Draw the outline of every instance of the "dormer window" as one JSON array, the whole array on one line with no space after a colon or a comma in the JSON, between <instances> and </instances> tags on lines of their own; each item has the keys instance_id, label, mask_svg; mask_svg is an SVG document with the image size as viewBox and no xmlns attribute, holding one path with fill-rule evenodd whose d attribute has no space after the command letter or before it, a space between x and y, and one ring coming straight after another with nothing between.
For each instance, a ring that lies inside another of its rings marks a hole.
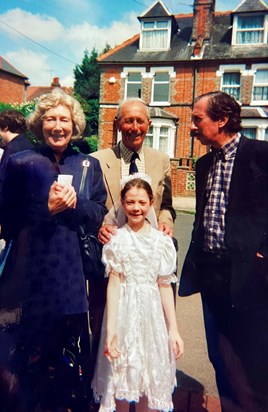
<instances>
[{"instance_id":1,"label":"dormer window","mask_svg":"<svg viewBox=\"0 0 268 412\"><path fill-rule=\"evenodd\" d=\"M234 18L233 45L262 44L267 43L267 17L263 14L256 14L252 15L247 15L235 16Z\"/></svg>"},{"instance_id":2,"label":"dormer window","mask_svg":"<svg viewBox=\"0 0 268 412\"><path fill-rule=\"evenodd\" d=\"M170 47L171 25L171 20L164 19L166 20L158 19L160 20L142 21L141 26L141 43L140 48L147 51L151 50L155 51L156 50L166 50Z\"/></svg>"}]
</instances>

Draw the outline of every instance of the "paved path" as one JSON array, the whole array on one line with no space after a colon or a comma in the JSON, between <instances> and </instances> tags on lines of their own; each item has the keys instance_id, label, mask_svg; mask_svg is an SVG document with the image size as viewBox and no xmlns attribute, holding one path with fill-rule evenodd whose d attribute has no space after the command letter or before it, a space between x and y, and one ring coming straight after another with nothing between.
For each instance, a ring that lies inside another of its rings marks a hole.
<instances>
[{"instance_id":1,"label":"paved path","mask_svg":"<svg viewBox=\"0 0 268 412\"><path fill-rule=\"evenodd\" d=\"M177 361L177 378L178 386L174 393L174 412L217 412L221 411L215 379L214 371L208 359L201 304L200 295L196 294L185 298L177 297L176 308L179 328L185 343L185 352L183 357ZM194 216L193 212L195 207L193 198L177 198L174 204L175 209L186 211L191 213L178 213L175 226L175 234L179 243L178 270L178 276L180 276L182 264L189 245Z\"/></svg>"}]
</instances>

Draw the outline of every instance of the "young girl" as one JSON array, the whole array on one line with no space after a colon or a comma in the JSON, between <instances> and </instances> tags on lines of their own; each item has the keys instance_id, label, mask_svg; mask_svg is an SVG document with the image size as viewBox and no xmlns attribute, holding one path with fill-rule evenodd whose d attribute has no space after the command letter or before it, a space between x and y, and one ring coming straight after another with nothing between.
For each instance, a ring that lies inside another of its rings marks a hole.
<instances>
[{"instance_id":1,"label":"young girl","mask_svg":"<svg viewBox=\"0 0 268 412\"><path fill-rule=\"evenodd\" d=\"M183 354L183 342L178 331L175 312L173 292L170 283L178 281L174 273L176 265L176 251L170 237L155 229L147 222L146 217L153 203L153 196L148 175L142 179L132 175L126 178L121 194L121 202L127 218L127 224L117 230L117 234L104 246L103 257L109 279L107 294L107 301L97 362L92 385L96 400L102 402L99 411L106 412L124 412L129 410L129 402L136 401L136 412L157 411L173 411L172 394L175 385L176 359Z\"/></svg>"}]
</instances>

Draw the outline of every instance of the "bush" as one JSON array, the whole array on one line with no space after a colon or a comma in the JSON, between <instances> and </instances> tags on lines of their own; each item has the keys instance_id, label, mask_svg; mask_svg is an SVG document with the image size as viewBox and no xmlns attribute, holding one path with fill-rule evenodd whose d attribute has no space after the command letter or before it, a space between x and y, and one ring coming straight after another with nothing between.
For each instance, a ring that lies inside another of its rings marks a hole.
<instances>
[{"instance_id":1,"label":"bush","mask_svg":"<svg viewBox=\"0 0 268 412\"><path fill-rule=\"evenodd\" d=\"M88 154L92 153L98 150L98 138L96 135L92 135L94 136L84 137L81 139L74 142L73 145L78 148L78 149L81 153Z\"/></svg>"}]
</instances>

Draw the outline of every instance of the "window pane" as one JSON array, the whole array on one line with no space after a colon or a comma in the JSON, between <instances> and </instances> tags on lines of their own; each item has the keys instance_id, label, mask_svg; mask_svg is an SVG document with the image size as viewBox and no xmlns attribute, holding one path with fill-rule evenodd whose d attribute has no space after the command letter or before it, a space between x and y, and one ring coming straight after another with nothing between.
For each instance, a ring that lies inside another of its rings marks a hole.
<instances>
[{"instance_id":1,"label":"window pane","mask_svg":"<svg viewBox=\"0 0 268 412\"><path fill-rule=\"evenodd\" d=\"M166 21L157 21L156 23L156 27L159 28L167 28L168 26L168 22Z\"/></svg>"},{"instance_id":2,"label":"window pane","mask_svg":"<svg viewBox=\"0 0 268 412\"><path fill-rule=\"evenodd\" d=\"M240 73L224 73L223 76L223 85L240 85Z\"/></svg>"},{"instance_id":3,"label":"window pane","mask_svg":"<svg viewBox=\"0 0 268 412\"><path fill-rule=\"evenodd\" d=\"M240 99L240 88L230 87L222 87L222 91L226 93L227 93L233 97L237 100L239 101Z\"/></svg>"},{"instance_id":4,"label":"window pane","mask_svg":"<svg viewBox=\"0 0 268 412\"><path fill-rule=\"evenodd\" d=\"M228 73L228 72L223 74L222 85L222 91L226 92L232 96L237 100L241 99L240 98L240 73L237 72L233 73Z\"/></svg>"},{"instance_id":5,"label":"window pane","mask_svg":"<svg viewBox=\"0 0 268 412\"><path fill-rule=\"evenodd\" d=\"M264 137L265 141L268 141L268 128L266 128L265 131L265 136Z\"/></svg>"},{"instance_id":6,"label":"window pane","mask_svg":"<svg viewBox=\"0 0 268 412\"><path fill-rule=\"evenodd\" d=\"M238 28L241 29L246 29L263 28L264 26L264 17L263 15L260 15L256 16L250 16L238 17Z\"/></svg>"},{"instance_id":7,"label":"window pane","mask_svg":"<svg viewBox=\"0 0 268 412\"><path fill-rule=\"evenodd\" d=\"M139 72L132 72L128 73L126 86L127 88L127 94L126 92L127 97L141 97L141 85L142 87L141 79L142 81L141 73Z\"/></svg>"},{"instance_id":8,"label":"window pane","mask_svg":"<svg viewBox=\"0 0 268 412\"><path fill-rule=\"evenodd\" d=\"M263 37L264 33L264 15L259 15L257 16L249 16L239 17L237 21L237 30L236 41L238 44L263 43L264 39Z\"/></svg>"},{"instance_id":9,"label":"window pane","mask_svg":"<svg viewBox=\"0 0 268 412\"><path fill-rule=\"evenodd\" d=\"M154 49L160 49L167 48L167 38L168 34L167 30L160 30L156 31L147 31L143 32L143 48Z\"/></svg>"},{"instance_id":10,"label":"window pane","mask_svg":"<svg viewBox=\"0 0 268 412\"><path fill-rule=\"evenodd\" d=\"M169 82L169 74L166 72L159 72L155 73L155 82Z\"/></svg>"},{"instance_id":11,"label":"window pane","mask_svg":"<svg viewBox=\"0 0 268 412\"><path fill-rule=\"evenodd\" d=\"M153 101L156 102L165 102L169 101L169 73L167 72L156 72L154 78L154 86Z\"/></svg>"},{"instance_id":12,"label":"window pane","mask_svg":"<svg viewBox=\"0 0 268 412\"><path fill-rule=\"evenodd\" d=\"M168 152L168 128L166 127L162 127L160 128L159 145L159 150L167 154Z\"/></svg>"},{"instance_id":13,"label":"window pane","mask_svg":"<svg viewBox=\"0 0 268 412\"><path fill-rule=\"evenodd\" d=\"M128 82L136 81L137 82L141 82L141 73L137 72L139 73L128 73Z\"/></svg>"},{"instance_id":14,"label":"window pane","mask_svg":"<svg viewBox=\"0 0 268 412\"><path fill-rule=\"evenodd\" d=\"M153 128L151 125L147 134L144 140L144 145L148 147L153 147Z\"/></svg>"},{"instance_id":15,"label":"window pane","mask_svg":"<svg viewBox=\"0 0 268 412\"><path fill-rule=\"evenodd\" d=\"M264 87L254 87L253 92L253 100L268 100L268 86Z\"/></svg>"},{"instance_id":16,"label":"window pane","mask_svg":"<svg viewBox=\"0 0 268 412\"><path fill-rule=\"evenodd\" d=\"M263 43L263 32L261 31L251 31L249 32L238 32L237 35L237 43L240 44L260 43Z\"/></svg>"},{"instance_id":17,"label":"window pane","mask_svg":"<svg viewBox=\"0 0 268 412\"><path fill-rule=\"evenodd\" d=\"M256 139L256 130L258 129L254 128L243 128L243 132L248 138L252 139Z\"/></svg>"},{"instance_id":18,"label":"window pane","mask_svg":"<svg viewBox=\"0 0 268 412\"><path fill-rule=\"evenodd\" d=\"M255 84L258 83L268 83L268 70L258 70L255 75Z\"/></svg>"},{"instance_id":19,"label":"window pane","mask_svg":"<svg viewBox=\"0 0 268 412\"><path fill-rule=\"evenodd\" d=\"M169 101L169 84L155 84L154 89L154 93L153 100L156 102L165 102Z\"/></svg>"},{"instance_id":20,"label":"window pane","mask_svg":"<svg viewBox=\"0 0 268 412\"><path fill-rule=\"evenodd\" d=\"M141 85L139 84L128 84L127 89L127 97L136 97L140 98L141 96Z\"/></svg>"},{"instance_id":21,"label":"window pane","mask_svg":"<svg viewBox=\"0 0 268 412\"><path fill-rule=\"evenodd\" d=\"M143 27L146 29L154 28L154 24L156 23L153 22L143 22Z\"/></svg>"}]
</instances>

